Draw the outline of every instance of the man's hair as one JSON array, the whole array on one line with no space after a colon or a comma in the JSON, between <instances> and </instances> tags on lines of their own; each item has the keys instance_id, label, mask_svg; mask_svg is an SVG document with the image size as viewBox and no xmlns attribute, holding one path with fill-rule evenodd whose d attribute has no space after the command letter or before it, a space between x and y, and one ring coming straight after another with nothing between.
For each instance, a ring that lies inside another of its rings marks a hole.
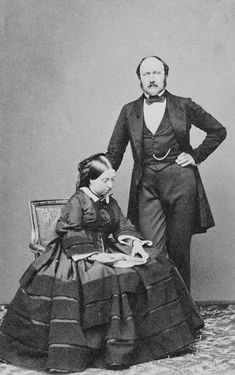
<instances>
[{"instance_id":1,"label":"man's hair","mask_svg":"<svg viewBox=\"0 0 235 375\"><path fill-rule=\"evenodd\" d=\"M148 58L155 58L160 61L161 61L164 67L165 77L167 77L169 72L169 67L160 57L153 55L154 56L149 56L142 58L142 59L137 67L136 72L137 75L140 80L140 67L143 61L147 59Z\"/></svg>"}]
</instances>

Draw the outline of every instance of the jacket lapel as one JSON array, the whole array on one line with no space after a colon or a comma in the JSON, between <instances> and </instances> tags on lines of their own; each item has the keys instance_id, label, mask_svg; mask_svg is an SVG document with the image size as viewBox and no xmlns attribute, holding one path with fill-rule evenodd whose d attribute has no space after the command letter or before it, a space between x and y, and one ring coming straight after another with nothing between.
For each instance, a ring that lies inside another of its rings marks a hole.
<instances>
[{"instance_id":1,"label":"jacket lapel","mask_svg":"<svg viewBox=\"0 0 235 375\"><path fill-rule=\"evenodd\" d=\"M173 95L166 91L166 96L167 100L166 109L167 109L170 120L170 121L175 132L177 138L181 145L185 145L187 141L186 124L186 113L182 105L180 98Z\"/></svg>"},{"instance_id":2,"label":"jacket lapel","mask_svg":"<svg viewBox=\"0 0 235 375\"><path fill-rule=\"evenodd\" d=\"M143 123L144 119L143 110L143 105L144 95L140 95L142 96L134 102L133 107L130 113L129 122L130 127L131 137L136 154L139 160L141 160L142 153L143 139Z\"/></svg>"}]
</instances>

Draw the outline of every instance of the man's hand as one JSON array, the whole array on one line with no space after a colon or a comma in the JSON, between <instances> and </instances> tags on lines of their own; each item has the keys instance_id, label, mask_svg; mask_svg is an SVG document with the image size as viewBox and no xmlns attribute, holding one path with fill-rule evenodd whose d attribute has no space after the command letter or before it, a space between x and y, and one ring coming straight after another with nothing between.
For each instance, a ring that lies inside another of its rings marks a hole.
<instances>
[{"instance_id":1,"label":"man's hand","mask_svg":"<svg viewBox=\"0 0 235 375\"><path fill-rule=\"evenodd\" d=\"M178 156L175 162L179 165L183 167L190 165L195 166L196 166L196 164L194 159L191 154L185 153L184 152L179 155Z\"/></svg>"}]
</instances>

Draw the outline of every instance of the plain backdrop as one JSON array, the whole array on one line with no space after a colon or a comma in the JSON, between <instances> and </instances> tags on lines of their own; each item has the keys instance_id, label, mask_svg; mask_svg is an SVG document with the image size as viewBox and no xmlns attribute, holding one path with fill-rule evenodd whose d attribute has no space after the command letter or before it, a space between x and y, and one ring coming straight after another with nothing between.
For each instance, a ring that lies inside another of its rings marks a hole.
<instances>
[{"instance_id":1,"label":"plain backdrop","mask_svg":"<svg viewBox=\"0 0 235 375\"><path fill-rule=\"evenodd\" d=\"M10 302L18 286L18 280L33 258L28 247L30 239L30 225L27 202L31 200L69 197L73 194L76 181L78 161L94 152L105 151L119 112L124 104L137 98L142 93L134 70L143 56L158 55L167 62L170 67L167 90L177 95L190 97L226 126L228 133L227 140L199 168L217 226L206 234L194 236L192 246L192 294L194 299L202 301L235 301L235 271L234 243L235 237L234 214L235 191L234 154L235 26L235 1L229 0L0 0L0 61L1 181L1 207L0 303ZM119 171L114 193L125 213L127 205L132 162L129 148ZM196 146L203 138L203 133L193 129L191 142Z\"/></svg>"}]
</instances>

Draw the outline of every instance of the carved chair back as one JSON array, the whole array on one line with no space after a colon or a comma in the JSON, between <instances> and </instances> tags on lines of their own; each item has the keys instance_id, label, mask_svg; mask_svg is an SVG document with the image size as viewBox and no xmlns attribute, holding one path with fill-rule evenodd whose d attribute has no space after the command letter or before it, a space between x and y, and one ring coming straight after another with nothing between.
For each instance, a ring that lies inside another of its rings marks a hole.
<instances>
[{"instance_id":1,"label":"carved chair back","mask_svg":"<svg viewBox=\"0 0 235 375\"><path fill-rule=\"evenodd\" d=\"M46 250L46 247L49 242L56 237L55 227L57 221L60 216L61 211L62 207L67 203L67 199L52 199L50 200L35 200L29 202L29 208L31 223L31 241L29 245L30 249L34 253L36 257Z\"/></svg>"}]
</instances>

